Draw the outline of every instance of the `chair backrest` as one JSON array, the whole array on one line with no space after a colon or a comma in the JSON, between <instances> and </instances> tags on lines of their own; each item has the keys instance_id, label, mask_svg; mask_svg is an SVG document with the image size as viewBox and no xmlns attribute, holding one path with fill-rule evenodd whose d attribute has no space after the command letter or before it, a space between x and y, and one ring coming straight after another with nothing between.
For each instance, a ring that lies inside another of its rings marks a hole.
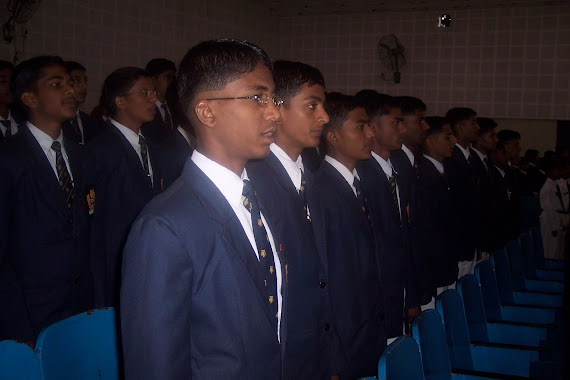
<instances>
[{"instance_id":1,"label":"chair backrest","mask_svg":"<svg viewBox=\"0 0 570 380\"><path fill-rule=\"evenodd\" d=\"M543 242L539 224L532 228L531 231L533 237L534 247L534 251L536 262L539 268L545 266L545 261Z\"/></svg>"},{"instance_id":2,"label":"chair backrest","mask_svg":"<svg viewBox=\"0 0 570 380\"><path fill-rule=\"evenodd\" d=\"M469 334L462 301L459 295L455 289L449 289L439 295L436 299L436 309L442 317L446 335L451 367L454 368L473 370L473 362L471 354L471 348Z\"/></svg>"},{"instance_id":3,"label":"chair backrest","mask_svg":"<svg viewBox=\"0 0 570 380\"><path fill-rule=\"evenodd\" d=\"M38 359L33 350L25 344L14 341L0 341L0 380L41 380L42 376Z\"/></svg>"},{"instance_id":4,"label":"chair backrest","mask_svg":"<svg viewBox=\"0 0 570 380\"><path fill-rule=\"evenodd\" d=\"M103 379L114 380L119 378L117 334L115 319L115 310L111 308L105 308L82 313L58 322L48 327L41 332L36 343L36 351L45 380L57 379L62 380L72 379L97 380Z\"/></svg>"},{"instance_id":5,"label":"chair backrest","mask_svg":"<svg viewBox=\"0 0 570 380\"><path fill-rule=\"evenodd\" d=\"M414 339L408 336L400 336L386 348L380 359L378 367L378 380L424 380L424 378L421 359L417 343Z\"/></svg>"},{"instance_id":6,"label":"chair backrest","mask_svg":"<svg viewBox=\"0 0 570 380\"><path fill-rule=\"evenodd\" d=\"M513 289L509 263L505 249L502 249L497 251L491 256L490 261L493 266L495 270L495 276L501 303L505 304L513 304L514 302Z\"/></svg>"},{"instance_id":7,"label":"chair backrest","mask_svg":"<svg viewBox=\"0 0 570 380\"><path fill-rule=\"evenodd\" d=\"M491 321L499 321L503 320L501 310L501 303L494 269L490 262L484 259L475 266L475 275L477 278L481 287L481 291L486 317Z\"/></svg>"},{"instance_id":8,"label":"chair backrest","mask_svg":"<svg viewBox=\"0 0 570 380\"><path fill-rule=\"evenodd\" d=\"M445 331L441 317L437 311L433 309L428 309L416 317L412 323L412 334L418 345L420 350L425 378L427 380L451 380L451 370L449 352L447 346Z\"/></svg>"},{"instance_id":9,"label":"chair backrest","mask_svg":"<svg viewBox=\"0 0 570 380\"><path fill-rule=\"evenodd\" d=\"M536 273L537 263L535 254L534 239L532 230L527 233L520 236L520 240L521 244L521 249L524 260L524 264L525 276L530 279L536 279Z\"/></svg>"},{"instance_id":10,"label":"chair backrest","mask_svg":"<svg viewBox=\"0 0 570 380\"><path fill-rule=\"evenodd\" d=\"M507 255L511 277L511 281L513 290L521 290L525 289L525 275L523 259L521 244L519 237L509 243L507 246Z\"/></svg>"},{"instance_id":11,"label":"chair backrest","mask_svg":"<svg viewBox=\"0 0 570 380\"><path fill-rule=\"evenodd\" d=\"M488 342L489 340L486 317L479 282L475 276L471 274L468 274L463 276L458 280L456 288L463 301L469 331L470 339L477 342Z\"/></svg>"}]
</instances>

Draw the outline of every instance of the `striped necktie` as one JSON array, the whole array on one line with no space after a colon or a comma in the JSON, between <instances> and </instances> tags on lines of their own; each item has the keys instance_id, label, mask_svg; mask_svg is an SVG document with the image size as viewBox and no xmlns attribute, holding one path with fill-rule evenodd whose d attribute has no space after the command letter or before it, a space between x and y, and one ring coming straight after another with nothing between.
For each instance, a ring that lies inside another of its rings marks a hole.
<instances>
[{"instance_id":1,"label":"striped necktie","mask_svg":"<svg viewBox=\"0 0 570 380\"><path fill-rule=\"evenodd\" d=\"M5 132L4 137L10 137L12 134L11 128L11 124L10 120L2 120L1 123L6 127L6 131Z\"/></svg>"},{"instance_id":2,"label":"striped necktie","mask_svg":"<svg viewBox=\"0 0 570 380\"><path fill-rule=\"evenodd\" d=\"M72 204L75 197L73 191L74 188L72 179L68 171L66 163L64 159L61 151L62 147L59 141L54 141L52 144L51 149L55 151L56 155L56 167L59 184L59 186L64 195L66 204L66 208L68 213L68 220L71 225L73 220L72 215Z\"/></svg>"},{"instance_id":3,"label":"striped necktie","mask_svg":"<svg viewBox=\"0 0 570 380\"><path fill-rule=\"evenodd\" d=\"M399 215L400 209L398 200L397 191L397 183L395 175L393 174L389 179L390 188L394 204Z\"/></svg>"},{"instance_id":4,"label":"striped necktie","mask_svg":"<svg viewBox=\"0 0 570 380\"><path fill-rule=\"evenodd\" d=\"M242 194L244 198L243 203L245 210L250 211L253 231L263 275L266 292L267 302L271 315L275 315L275 325L277 325L278 317L277 284L276 269L272 250L267 232L261 217L257 196L252 184L249 180L245 179L243 182L243 187Z\"/></svg>"},{"instance_id":5,"label":"striped necktie","mask_svg":"<svg viewBox=\"0 0 570 380\"><path fill-rule=\"evenodd\" d=\"M355 176L353 181L353 185L356 190L357 201L358 200L359 201L361 209L367 219L370 226L372 226L372 222L367 202L367 199L362 188L360 180Z\"/></svg>"},{"instance_id":6,"label":"striped necktie","mask_svg":"<svg viewBox=\"0 0 570 380\"><path fill-rule=\"evenodd\" d=\"M303 202L304 211L306 216L306 220L311 221L310 213L308 207L306 195L307 188L307 184L304 172L305 171L301 170L301 185L299 189L299 194Z\"/></svg>"},{"instance_id":7,"label":"striped necktie","mask_svg":"<svg viewBox=\"0 0 570 380\"><path fill-rule=\"evenodd\" d=\"M148 147L145 138L141 135L139 135L139 144L141 149L141 153L142 165L146 175L147 183L151 191L153 188L152 181L149 169Z\"/></svg>"},{"instance_id":8,"label":"striped necktie","mask_svg":"<svg viewBox=\"0 0 570 380\"><path fill-rule=\"evenodd\" d=\"M166 103L162 103L161 107L164 111L164 121L170 131L173 129L171 115L170 115L168 107Z\"/></svg>"}]
</instances>

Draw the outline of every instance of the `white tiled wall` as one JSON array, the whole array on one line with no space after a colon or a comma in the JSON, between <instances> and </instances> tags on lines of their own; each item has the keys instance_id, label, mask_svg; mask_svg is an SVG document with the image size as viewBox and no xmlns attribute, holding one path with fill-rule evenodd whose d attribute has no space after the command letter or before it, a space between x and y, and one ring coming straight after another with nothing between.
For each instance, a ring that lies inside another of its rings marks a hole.
<instances>
[{"instance_id":1,"label":"white tiled wall","mask_svg":"<svg viewBox=\"0 0 570 380\"><path fill-rule=\"evenodd\" d=\"M570 6L553 7L522 7L479 10L446 11L452 16L452 29L436 29L436 18L441 12L418 12L340 16L299 16L281 20L280 58L303 61L318 67L323 71L327 84L327 89L352 93L364 88L371 88L393 95L412 95L422 98L428 105L428 114L443 114L453 106L467 106L475 109L482 115L499 118L550 119L570 119ZM394 32L406 48L407 65L402 69L402 82L398 85L383 80L381 74L385 72L391 76L381 65L376 54L376 44L380 37Z\"/></svg>"},{"instance_id":2,"label":"white tiled wall","mask_svg":"<svg viewBox=\"0 0 570 380\"><path fill-rule=\"evenodd\" d=\"M199 41L212 38L229 37L248 39L265 48L272 57L304 61L321 69L325 75L328 89L352 93L364 88L372 88L394 95L416 95L428 104L430 114L442 114L452 106L470 106L482 115L500 118L547 119L570 119L570 6L500 8L483 10L441 10L451 14L453 25L449 30L435 28L436 18L440 12L407 12L337 16L300 16L280 19L264 13L258 3L251 1L214 0L206 1L165 0L45 0L28 25L29 33L23 58L48 53L79 61L86 65L91 83L85 111L96 105L102 80L115 68L127 65L144 66L150 58L165 57L178 63L187 49ZM384 71L376 56L376 44L380 36L394 32L406 48L408 63L402 70L402 83L397 85L383 80L381 75ZM12 46L0 43L0 59L12 59ZM0 16L0 23L8 16L3 12ZM0 0L0 8L4 11L5 0Z\"/></svg>"},{"instance_id":3,"label":"white tiled wall","mask_svg":"<svg viewBox=\"0 0 570 380\"><path fill-rule=\"evenodd\" d=\"M177 64L190 47L202 40L225 37L247 39L265 48L270 54L275 51L273 42L277 37L279 20L260 15L255 4L228 0L192 1L180 0L49 0L42 3L28 25L29 32L22 60L41 54L59 54L66 60L77 60L87 67L90 85L86 104L83 108L89 112L98 101L102 82L109 73L118 67L130 65L143 67L149 59L160 57L171 59ZM0 42L0 59L11 60L14 54L13 47ZM4 22L8 15L4 13L4 1L0 0L0 22Z\"/></svg>"}]
</instances>

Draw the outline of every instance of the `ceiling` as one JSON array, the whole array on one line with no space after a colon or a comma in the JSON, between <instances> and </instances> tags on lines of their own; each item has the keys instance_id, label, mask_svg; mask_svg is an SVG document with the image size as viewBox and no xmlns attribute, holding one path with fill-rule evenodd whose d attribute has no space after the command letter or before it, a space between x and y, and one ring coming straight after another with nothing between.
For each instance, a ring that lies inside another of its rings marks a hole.
<instances>
[{"instance_id":1,"label":"ceiling","mask_svg":"<svg viewBox=\"0 0 570 380\"><path fill-rule=\"evenodd\" d=\"M302 15L315 15L348 14L386 12L417 11L438 11L447 12L459 9L491 8L502 7L529 6L540 6L563 5L567 1L551 0L432 0L319 0L274 0L266 2L256 0L257 7L265 7L269 13L282 17Z\"/></svg>"}]
</instances>

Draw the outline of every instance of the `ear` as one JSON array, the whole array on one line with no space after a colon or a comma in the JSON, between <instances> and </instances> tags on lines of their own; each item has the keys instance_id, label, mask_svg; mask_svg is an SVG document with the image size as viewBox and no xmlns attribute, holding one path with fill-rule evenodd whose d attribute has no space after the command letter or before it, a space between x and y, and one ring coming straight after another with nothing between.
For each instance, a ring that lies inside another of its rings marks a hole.
<instances>
[{"instance_id":1,"label":"ear","mask_svg":"<svg viewBox=\"0 0 570 380\"><path fill-rule=\"evenodd\" d=\"M213 128L216 123L216 119L214 113L212 109L206 100L201 100L195 105L194 112L200 123L204 125L209 128Z\"/></svg>"},{"instance_id":2,"label":"ear","mask_svg":"<svg viewBox=\"0 0 570 380\"><path fill-rule=\"evenodd\" d=\"M121 110L125 108L126 108L127 102L126 97L122 96L116 96L114 102L115 100L115 105L117 110Z\"/></svg>"},{"instance_id":3,"label":"ear","mask_svg":"<svg viewBox=\"0 0 570 380\"><path fill-rule=\"evenodd\" d=\"M330 146L334 146L334 147L338 146L339 141L339 137L337 132L336 129L331 129L327 131L325 137L327 142Z\"/></svg>"},{"instance_id":4,"label":"ear","mask_svg":"<svg viewBox=\"0 0 570 380\"><path fill-rule=\"evenodd\" d=\"M20 98L23 104L30 109L34 109L37 108L38 104L38 100L34 93L32 92L23 92Z\"/></svg>"}]
</instances>

